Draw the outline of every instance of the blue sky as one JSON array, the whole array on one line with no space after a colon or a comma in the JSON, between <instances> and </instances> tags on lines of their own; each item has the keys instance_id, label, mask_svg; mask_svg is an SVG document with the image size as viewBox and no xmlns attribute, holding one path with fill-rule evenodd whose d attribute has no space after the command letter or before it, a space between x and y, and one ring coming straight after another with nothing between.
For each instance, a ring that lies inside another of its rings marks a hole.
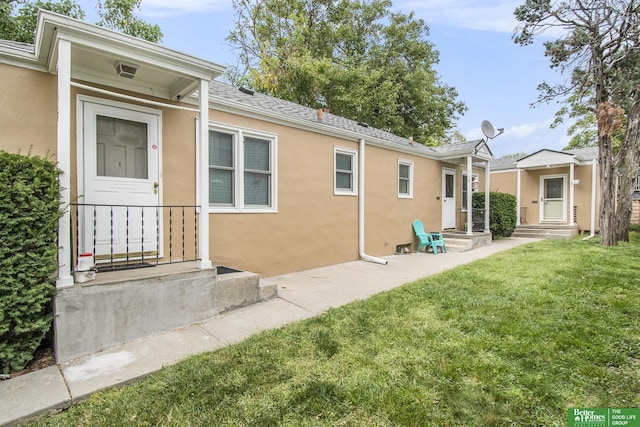
<instances>
[{"instance_id":1,"label":"blue sky","mask_svg":"<svg viewBox=\"0 0 640 427\"><path fill-rule=\"evenodd\" d=\"M517 23L513 15L514 10L524 0L393 0L393 11L412 12L430 26L430 34L428 39L440 53L440 62L436 67L442 82L457 89L461 100L468 106L468 111L457 122L459 131L468 139L483 138L480 128L482 120L490 120L496 128L504 128L506 132L489 143L495 157L521 152L530 153L542 148L561 149L567 144L566 126L553 130L548 128L560 104L539 104L531 108L538 96L537 85L543 81L554 83L564 78L558 71L550 69L548 61L544 56L541 38L535 45L523 47L514 44L510 38ZM236 64L235 54L224 40L235 20L231 0L142 0L141 18L159 25L164 33L162 45L224 65ZM78 0L86 15L87 22L96 22L95 0Z\"/></svg>"}]
</instances>

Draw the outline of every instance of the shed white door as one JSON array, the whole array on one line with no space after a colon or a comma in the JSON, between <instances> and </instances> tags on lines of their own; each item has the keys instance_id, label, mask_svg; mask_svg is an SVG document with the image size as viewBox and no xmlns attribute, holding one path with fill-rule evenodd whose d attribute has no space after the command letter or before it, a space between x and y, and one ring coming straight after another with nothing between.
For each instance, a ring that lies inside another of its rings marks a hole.
<instances>
[{"instance_id":1,"label":"shed white door","mask_svg":"<svg viewBox=\"0 0 640 427\"><path fill-rule=\"evenodd\" d=\"M79 203L87 205L81 207L81 233L84 252L94 252L96 259L105 258L121 259L155 255L160 249L159 239L160 221L159 202L160 164L159 159L160 141L159 137L160 115L142 111L89 102L82 102L83 129L82 196Z\"/></svg>"},{"instance_id":2,"label":"shed white door","mask_svg":"<svg viewBox=\"0 0 640 427\"><path fill-rule=\"evenodd\" d=\"M456 224L456 208L455 187L456 183L454 170L447 169L443 169L442 174L442 229L448 229L455 228Z\"/></svg>"},{"instance_id":3,"label":"shed white door","mask_svg":"<svg viewBox=\"0 0 640 427\"><path fill-rule=\"evenodd\" d=\"M541 215L542 221L549 221L566 222L566 203L565 176L543 176L541 179Z\"/></svg>"}]
</instances>

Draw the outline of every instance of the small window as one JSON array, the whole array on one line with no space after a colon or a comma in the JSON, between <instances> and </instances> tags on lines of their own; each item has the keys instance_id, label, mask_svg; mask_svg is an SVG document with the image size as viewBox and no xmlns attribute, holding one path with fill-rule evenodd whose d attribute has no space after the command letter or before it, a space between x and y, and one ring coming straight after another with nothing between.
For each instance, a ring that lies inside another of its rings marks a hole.
<instances>
[{"instance_id":1,"label":"small window","mask_svg":"<svg viewBox=\"0 0 640 427\"><path fill-rule=\"evenodd\" d=\"M339 195L357 195L357 152L358 151L335 147L334 150L334 194Z\"/></svg>"},{"instance_id":2,"label":"small window","mask_svg":"<svg viewBox=\"0 0 640 427\"><path fill-rule=\"evenodd\" d=\"M413 198L413 162L405 160L398 160L398 198Z\"/></svg>"},{"instance_id":3,"label":"small window","mask_svg":"<svg viewBox=\"0 0 640 427\"><path fill-rule=\"evenodd\" d=\"M462 211L466 211L468 210L467 201L467 194L468 188L467 177L467 173L462 173ZM472 181L477 180L478 176L474 174L472 176Z\"/></svg>"}]
</instances>

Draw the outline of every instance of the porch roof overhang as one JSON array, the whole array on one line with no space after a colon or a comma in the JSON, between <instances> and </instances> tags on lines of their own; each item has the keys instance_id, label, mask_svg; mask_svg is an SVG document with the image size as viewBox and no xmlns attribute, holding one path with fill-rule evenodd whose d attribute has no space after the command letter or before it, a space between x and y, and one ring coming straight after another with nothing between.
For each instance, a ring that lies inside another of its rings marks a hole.
<instances>
[{"instance_id":1,"label":"porch roof overhang","mask_svg":"<svg viewBox=\"0 0 640 427\"><path fill-rule=\"evenodd\" d=\"M467 164L467 158L470 156L475 161L481 162L475 166L483 167L484 163L492 159L493 155L485 139L479 139L462 143L450 144L433 148L439 154L437 155L438 159L447 162L457 164Z\"/></svg>"},{"instance_id":2,"label":"porch roof overhang","mask_svg":"<svg viewBox=\"0 0 640 427\"><path fill-rule=\"evenodd\" d=\"M527 169L531 170L536 169L542 169L556 167L568 166L572 164L579 165L580 163L576 156L570 153L546 149L542 149L532 154L522 158L516 162L516 168L521 169Z\"/></svg>"},{"instance_id":3,"label":"porch roof overhang","mask_svg":"<svg viewBox=\"0 0 640 427\"><path fill-rule=\"evenodd\" d=\"M71 79L168 100L178 101L197 91L201 80L210 81L224 72L224 66L160 46L150 42L116 32L56 13L40 10L36 28L34 45L10 43L0 44L0 52L7 62L17 64L53 74L57 74L58 49L60 40L65 40L71 43ZM137 66L134 78L119 77L116 66L119 60Z\"/></svg>"}]
</instances>

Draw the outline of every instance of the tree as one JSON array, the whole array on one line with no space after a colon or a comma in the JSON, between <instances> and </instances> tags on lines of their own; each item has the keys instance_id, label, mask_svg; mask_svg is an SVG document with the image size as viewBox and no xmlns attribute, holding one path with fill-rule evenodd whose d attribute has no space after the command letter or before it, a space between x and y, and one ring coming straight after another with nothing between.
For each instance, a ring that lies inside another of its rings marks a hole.
<instances>
[{"instance_id":1,"label":"tree","mask_svg":"<svg viewBox=\"0 0 640 427\"><path fill-rule=\"evenodd\" d=\"M98 14L101 18L97 25L107 28L122 32L122 33L153 42L158 44L162 39L163 35L158 25L147 23L134 15L134 11L140 9L141 0L105 0L98 3Z\"/></svg>"},{"instance_id":2,"label":"tree","mask_svg":"<svg viewBox=\"0 0 640 427\"><path fill-rule=\"evenodd\" d=\"M38 11L41 9L56 12L77 19L84 19L85 14L81 7L72 0L46 1L38 0L34 1L26 0L0 0L0 39L11 40L27 43L33 43L34 34L37 21ZM149 24L133 15L135 10L139 10L141 0L107 0L98 3L98 14L102 20L96 24L101 26L156 43L162 40L162 33L158 25Z\"/></svg>"},{"instance_id":3,"label":"tree","mask_svg":"<svg viewBox=\"0 0 640 427\"><path fill-rule=\"evenodd\" d=\"M38 11L41 9L55 12L78 19L84 19L85 14L79 5L71 0L61 0L57 2L36 0L35 2L6 0L0 3L0 11L2 14L0 17L0 39L12 40L25 43L33 43L34 34L37 21ZM17 11L14 6L18 4L22 5Z\"/></svg>"},{"instance_id":4,"label":"tree","mask_svg":"<svg viewBox=\"0 0 640 427\"><path fill-rule=\"evenodd\" d=\"M239 52L240 66L233 69L232 80L244 82L255 89L314 108L327 108L333 113L405 136L413 136L416 141L433 145L442 143L453 128L455 119L466 110L464 104L458 101L455 89L442 83L433 68L438 61L438 53L426 39L429 30L425 23L412 14L390 13L390 0L234 0L233 5L236 12L236 24L227 39Z\"/></svg>"},{"instance_id":5,"label":"tree","mask_svg":"<svg viewBox=\"0 0 640 427\"><path fill-rule=\"evenodd\" d=\"M625 230L618 230L623 224L619 217L627 207L619 204L616 212L617 177L620 166L637 170L638 165L632 154L633 147L637 147L637 141L633 140L633 134L628 128L620 148L615 147L615 134L623 125L622 113L637 114L631 110L633 81L638 82L636 66L639 62L640 18L640 4L638 0L580 0L556 2L549 0L527 0L513 12L521 23L514 33L514 41L522 45L531 44L537 35L549 30L558 29L561 36L554 40L545 42L545 55L550 58L551 67L570 74L570 78L555 87L543 82L539 87L541 91L540 100L546 101L560 97L574 97L572 102L584 105L595 114L599 152L600 182L600 220L601 242L605 245L615 245ZM627 123L634 123L635 118L628 116ZM623 182L621 188L631 188Z\"/></svg>"}]
</instances>

